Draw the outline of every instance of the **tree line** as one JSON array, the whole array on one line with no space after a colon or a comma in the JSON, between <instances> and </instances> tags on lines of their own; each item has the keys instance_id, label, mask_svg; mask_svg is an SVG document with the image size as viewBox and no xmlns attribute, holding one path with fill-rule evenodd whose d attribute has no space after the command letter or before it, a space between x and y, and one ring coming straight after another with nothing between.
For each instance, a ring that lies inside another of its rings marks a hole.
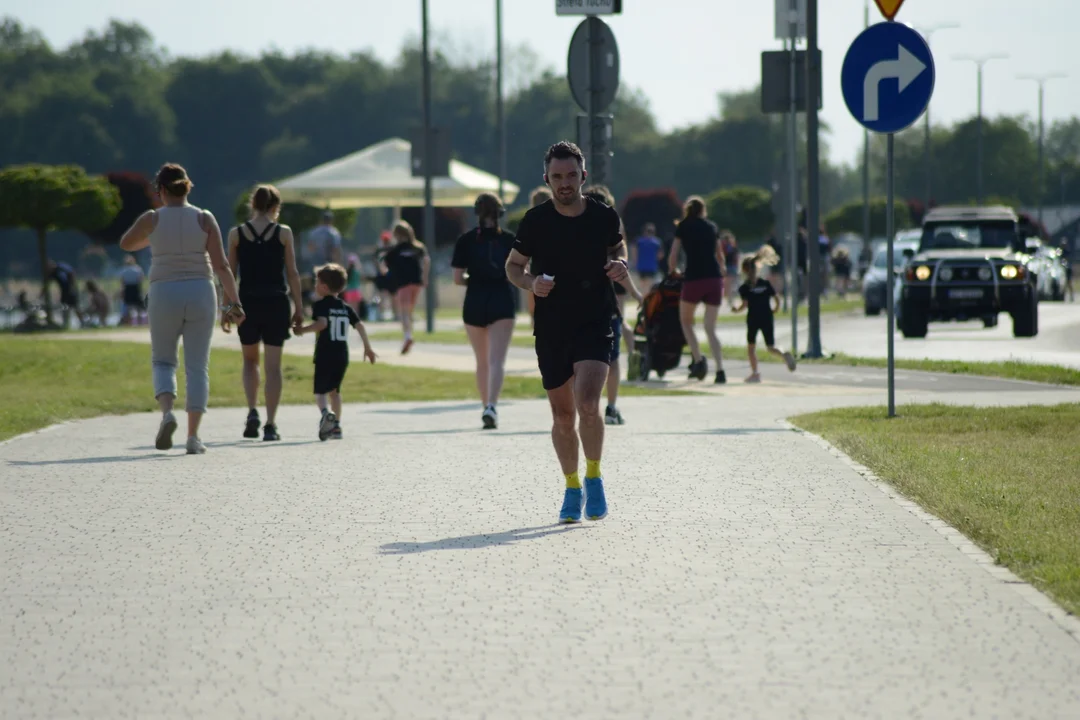
<instances>
[{"instance_id":1,"label":"tree line","mask_svg":"<svg viewBox=\"0 0 1080 720\"><path fill-rule=\"evenodd\" d=\"M278 180L392 136L406 137L420 121L421 56L416 43L406 43L395 61L385 63L366 50L343 56L316 51L288 55L274 50L252 58L227 51L201 58L171 57L141 25L114 21L64 48L53 48L38 32L9 17L0 24L0 167L34 163L80 166L91 174L151 174L166 159L186 165L196 184L193 200L223 219L233 217L237 198L255 183ZM751 212L759 219L761 192L772 200L774 183L784 184L784 120L761 113L759 88L719 95L714 119L669 133L661 133L644 94L624 86L611 110L617 119L611 188L620 202L636 190L665 189L681 199L692 193L709 195L724 189L755 204ZM433 57L433 120L449 129L457 158L490 171L497 167L493 61L466 61L436 50ZM540 180L539 159L553 139L574 138L577 110L563 75L537 69L509 92L506 103L508 179L523 188L519 204ZM1031 206L1039 200L1036 136L1028 116L990 118L985 125L985 194ZM932 129L935 203L970 203L975 195L975 120ZM1080 198L1080 119L1054 124L1047 134L1048 182L1042 197L1049 203ZM920 200L926 194L921 130L920 125L896 138L896 186L898 197ZM823 128L822 216L861 196L861 169L828 161L828 127ZM0 274L15 258L33 257L33 243L0 242ZM872 150L872 194L883 193L884 144L875 140ZM59 234L57 247L78 246L75 236ZM806 147L800 122L800 148Z\"/></svg>"}]
</instances>

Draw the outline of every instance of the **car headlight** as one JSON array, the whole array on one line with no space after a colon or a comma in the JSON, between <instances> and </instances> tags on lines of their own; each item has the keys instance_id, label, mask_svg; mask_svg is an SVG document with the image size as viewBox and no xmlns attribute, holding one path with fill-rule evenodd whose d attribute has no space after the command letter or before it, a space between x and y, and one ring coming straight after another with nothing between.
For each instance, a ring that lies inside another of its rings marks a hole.
<instances>
[{"instance_id":1,"label":"car headlight","mask_svg":"<svg viewBox=\"0 0 1080 720\"><path fill-rule=\"evenodd\" d=\"M992 279L992 272L991 268L987 267L981 267L978 272L978 276L981 281L987 282Z\"/></svg>"},{"instance_id":2,"label":"car headlight","mask_svg":"<svg viewBox=\"0 0 1080 720\"><path fill-rule=\"evenodd\" d=\"M946 282L950 282L953 278L954 274L952 269L948 267L943 267L939 272L939 277L941 281Z\"/></svg>"},{"instance_id":3,"label":"car headlight","mask_svg":"<svg viewBox=\"0 0 1080 720\"><path fill-rule=\"evenodd\" d=\"M1006 264L1001 267L1000 272L1002 278L1009 280L1016 279L1019 275L1019 268L1015 265Z\"/></svg>"},{"instance_id":4,"label":"car headlight","mask_svg":"<svg viewBox=\"0 0 1080 720\"><path fill-rule=\"evenodd\" d=\"M915 270L915 277L921 281L925 281L929 279L931 275L931 270L928 266L920 265Z\"/></svg>"}]
</instances>

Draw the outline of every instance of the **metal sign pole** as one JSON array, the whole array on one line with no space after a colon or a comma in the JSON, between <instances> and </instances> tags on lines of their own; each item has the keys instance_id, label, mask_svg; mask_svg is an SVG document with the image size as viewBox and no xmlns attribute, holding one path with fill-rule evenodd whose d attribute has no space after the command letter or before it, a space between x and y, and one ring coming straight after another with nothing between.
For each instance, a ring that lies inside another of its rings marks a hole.
<instances>
[{"instance_id":1,"label":"metal sign pole","mask_svg":"<svg viewBox=\"0 0 1080 720\"><path fill-rule=\"evenodd\" d=\"M788 265L789 269L789 291L791 298L791 353L798 357L798 318L799 288L798 247L799 243L798 236L797 200L799 195L797 172L797 77L796 68L798 8L796 0L790 0L789 26L790 56L789 72L790 76L790 109L788 119L788 180L789 184L788 215L791 235Z\"/></svg>"},{"instance_id":2,"label":"metal sign pole","mask_svg":"<svg viewBox=\"0 0 1080 720\"><path fill-rule=\"evenodd\" d=\"M895 282L894 253L894 134L890 133L887 137L886 192L887 275L886 286L886 301L888 318L887 360L888 406L888 417L895 417L895 371L894 352L895 330L894 288Z\"/></svg>"},{"instance_id":3,"label":"metal sign pole","mask_svg":"<svg viewBox=\"0 0 1080 720\"><path fill-rule=\"evenodd\" d=\"M422 0L422 28L423 76L422 80L424 141L423 146L424 176L424 198L425 202L423 220L424 243L433 266L436 244L432 184L433 161L434 153L431 122L431 88L428 21L428 0ZM426 303L426 328L428 333L434 333L434 326L436 302L436 280L434 269L428 279L428 285L425 289Z\"/></svg>"},{"instance_id":4,"label":"metal sign pole","mask_svg":"<svg viewBox=\"0 0 1080 720\"><path fill-rule=\"evenodd\" d=\"M807 235L807 247L809 271L809 289L808 308L809 336L805 358L814 359L823 357L820 328L820 305L823 286L823 263L827 260L821 257L819 239L820 186L818 101L821 90L818 81L818 0L807 0L807 51L806 55L807 113L807 186L808 190Z\"/></svg>"},{"instance_id":5,"label":"metal sign pole","mask_svg":"<svg viewBox=\"0 0 1080 720\"><path fill-rule=\"evenodd\" d=\"M586 109L587 121L587 130L586 137L588 145L585 154L588 160L587 172L594 172L597 168L594 153L595 144L594 131L594 114L598 103L597 92L598 58L599 40L595 35L595 19L591 16L587 16L586 21L588 55L587 72L587 105Z\"/></svg>"}]
</instances>

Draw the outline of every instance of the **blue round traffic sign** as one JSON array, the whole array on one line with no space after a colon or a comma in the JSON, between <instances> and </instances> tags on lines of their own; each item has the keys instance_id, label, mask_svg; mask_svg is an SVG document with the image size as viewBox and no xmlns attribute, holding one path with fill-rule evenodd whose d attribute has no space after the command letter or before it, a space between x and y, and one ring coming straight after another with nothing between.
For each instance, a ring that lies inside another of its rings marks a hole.
<instances>
[{"instance_id":1,"label":"blue round traffic sign","mask_svg":"<svg viewBox=\"0 0 1080 720\"><path fill-rule=\"evenodd\" d=\"M911 126L925 111L930 101L935 83L935 66L929 46L920 34L908 26L897 22L881 22L866 29L851 43L843 63L841 77L842 94L849 111L858 122L872 132L884 134L897 133Z\"/></svg>"}]
</instances>

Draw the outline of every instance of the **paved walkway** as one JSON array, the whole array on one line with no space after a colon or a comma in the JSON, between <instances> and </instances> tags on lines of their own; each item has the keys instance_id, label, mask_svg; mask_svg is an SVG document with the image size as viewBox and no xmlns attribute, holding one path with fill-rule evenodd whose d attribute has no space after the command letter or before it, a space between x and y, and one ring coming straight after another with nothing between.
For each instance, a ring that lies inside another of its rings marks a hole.
<instances>
[{"instance_id":1,"label":"paved walkway","mask_svg":"<svg viewBox=\"0 0 1080 720\"><path fill-rule=\"evenodd\" d=\"M287 718L685 718L1063 718L1080 716L1080 641L1005 576L986 571L939 532L810 439L777 423L791 413L868 401L863 395L803 395L778 398L630 398L624 402L630 425L609 429L605 463L612 515L604 521L568 529L553 524L561 497L543 402L507 402L500 431L481 433L474 403L348 406L344 418L345 441L314 441L314 408L286 408L279 421L285 439L276 445L239 440L243 411L213 410L205 420L206 456L152 451L153 416L111 417L69 424L0 446L0 716L7 718L264 717ZM1060 402L1080 399L1080 393L1016 387L1014 392L936 394L904 391L900 400L996 403Z\"/></svg>"}]
</instances>

